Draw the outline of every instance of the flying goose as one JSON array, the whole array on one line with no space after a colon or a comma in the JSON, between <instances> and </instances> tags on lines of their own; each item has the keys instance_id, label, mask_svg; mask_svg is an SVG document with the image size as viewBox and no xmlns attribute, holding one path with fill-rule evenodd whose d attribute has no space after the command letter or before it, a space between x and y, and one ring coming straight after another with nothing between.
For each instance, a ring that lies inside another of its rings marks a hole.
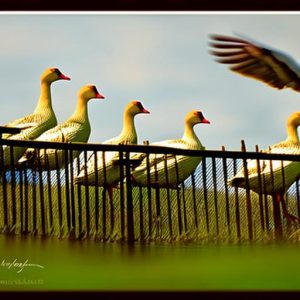
<instances>
[{"instance_id":1,"label":"flying goose","mask_svg":"<svg viewBox=\"0 0 300 300\"><path fill-rule=\"evenodd\" d=\"M132 172L132 181L133 185L142 186L147 186L167 188L176 188L195 171L196 168L201 161L203 157L194 156L155 154L149 154L149 167L147 164L147 160L145 157L140 165ZM183 137L180 139L168 140L151 144L154 146L160 146L171 147L180 149L199 150L204 150L205 148L201 143L194 131L194 126L201 123L206 124L211 124L203 115L201 111L190 111L185 118L185 127ZM148 171L151 179L148 182Z\"/></svg>"},{"instance_id":2,"label":"flying goose","mask_svg":"<svg viewBox=\"0 0 300 300\"><path fill-rule=\"evenodd\" d=\"M245 76L250 77L263 82L274 88L279 89L290 88L300 93L300 67L295 60L286 54L279 51L271 49L260 44L259 43L240 38L232 37L221 35L211 35L210 37L212 41L210 45L213 49L210 53L217 57L216 61L223 64L229 64L231 70Z\"/></svg>"},{"instance_id":3,"label":"flying goose","mask_svg":"<svg viewBox=\"0 0 300 300\"><path fill-rule=\"evenodd\" d=\"M90 99L95 98L104 99L104 97L99 93L94 85L86 85L79 90L77 104L75 111L72 116L63 123L45 132L35 140L38 141L47 141L68 143L77 142L87 143L91 130L88 115L88 109L87 104ZM42 168L50 169L56 169L64 166L64 159L63 150L48 149L46 150L41 149L39 153L36 149L31 148L26 150L26 151L19 161L20 164L31 166L31 165L36 166L39 164ZM78 151L73 151L73 159L77 157L81 153Z\"/></svg>"},{"instance_id":4,"label":"flying goose","mask_svg":"<svg viewBox=\"0 0 300 300\"><path fill-rule=\"evenodd\" d=\"M70 78L61 73L59 69L55 68L48 68L42 73L41 78L41 87L40 96L36 107L33 113L24 117L11 122L10 122L4 126L9 127L18 128L22 131L17 134L3 134L2 139L26 140L34 140L44 132L57 125L57 120L54 112L52 107L51 90L50 88L52 83L59 80L70 80ZM4 146L3 147L4 166L9 166L11 162L10 157L10 147ZM26 148L22 147L14 147L14 156L13 161L15 164L22 155L25 152Z\"/></svg>"},{"instance_id":5,"label":"flying goose","mask_svg":"<svg viewBox=\"0 0 300 300\"><path fill-rule=\"evenodd\" d=\"M289 188L300 176L300 162L294 161L284 161L274 160L270 162L269 160L259 160L259 165L257 160L247 160L247 167L249 188L255 192L268 195L272 195L274 201L279 201L281 204L283 212L283 216L286 218L288 223L299 221L299 219L288 213L284 199L284 195ZM263 151L266 153L287 154L300 154L300 145L297 128L300 124L300 112L294 112L289 117L287 121L287 139L277 144L270 146L267 150ZM245 170L243 167L237 174L228 181L229 186L246 188L246 177ZM257 173L259 169L261 173Z\"/></svg>"}]
</instances>

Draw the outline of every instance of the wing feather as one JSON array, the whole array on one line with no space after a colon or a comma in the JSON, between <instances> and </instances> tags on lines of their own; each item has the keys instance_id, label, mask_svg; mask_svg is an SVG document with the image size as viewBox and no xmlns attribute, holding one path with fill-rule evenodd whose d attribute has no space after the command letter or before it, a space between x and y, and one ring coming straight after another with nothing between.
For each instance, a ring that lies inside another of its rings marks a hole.
<instances>
[{"instance_id":1,"label":"wing feather","mask_svg":"<svg viewBox=\"0 0 300 300\"><path fill-rule=\"evenodd\" d=\"M232 65L229 69L240 74L263 82L277 89L290 88L297 91L300 91L300 66L289 56L277 50L270 49L245 39L242 39L220 35L211 35L210 37L214 42L209 44L213 49L219 51L210 51L211 54L218 58L216 61L220 63Z\"/></svg>"}]
</instances>

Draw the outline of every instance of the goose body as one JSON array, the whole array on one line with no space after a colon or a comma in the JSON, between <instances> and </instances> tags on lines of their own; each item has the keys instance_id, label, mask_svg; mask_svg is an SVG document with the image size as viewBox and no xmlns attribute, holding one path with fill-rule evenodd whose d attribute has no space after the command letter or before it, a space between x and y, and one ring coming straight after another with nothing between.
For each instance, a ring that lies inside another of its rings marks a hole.
<instances>
[{"instance_id":1,"label":"goose body","mask_svg":"<svg viewBox=\"0 0 300 300\"><path fill-rule=\"evenodd\" d=\"M300 176L300 162L292 161L275 161L263 160L259 160L259 166L256 160L247 160L247 166L249 189L250 189L257 193L275 196L282 204L283 212L285 217L290 217L286 209L283 196L289 188ZM277 144L271 146L264 152L268 153L283 154L300 154L300 145L297 128L300 124L300 112L296 112L291 114L287 122L287 139ZM243 167L235 176L228 181L229 185L236 187L246 188L246 178L245 170ZM257 173L259 169L261 173Z\"/></svg>"},{"instance_id":2,"label":"goose body","mask_svg":"<svg viewBox=\"0 0 300 300\"><path fill-rule=\"evenodd\" d=\"M202 157L191 157L180 155L149 154L149 165L147 165L147 158L145 157L139 166L132 172L132 181L134 185L143 186L147 186L167 188L175 188L192 174L202 159ZM168 140L151 144L151 145L169 147L180 149L199 150L204 150L205 148L196 135L193 128L196 124L201 123L208 124L210 123L203 115L201 111L192 111L186 115L185 122L185 129L183 137L180 139ZM148 171L150 175L150 179L148 182Z\"/></svg>"},{"instance_id":3,"label":"goose body","mask_svg":"<svg viewBox=\"0 0 300 300\"><path fill-rule=\"evenodd\" d=\"M264 46L259 43L244 39L220 35L210 35L213 42L209 45L214 49L210 53L218 58L215 60L220 63L230 65L230 70L234 71L241 75L249 77L263 82L274 88L279 89L290 88L300 93L300 65L292 58L288 55L280 51Z\"/></svg>"},{"instance_id":4,"label":"goose body","mask_svg":"<svg viewBox=\"0 0 300 300\"><path fill-rule=\"evenodd\" d=\"M108 187L113 186L119 182L120 178L120 165L118 164L119 158L119 152L109 151L111 152L98 152L96 159L93 154L89 159L86 166L82 167L81 171L75 179L75 183L87 185L108 186ZM123 127L122 131L119 136L113 138L105 141L104 140L103 144L137 144L138 140L134 122L134 119L137 114L144 113L149 113L149 111L145 109L139 101L132 101L125 107L123 119ZM97 169L96 166L96 162L97 160ZM104 174L105 171L106 177Z\"/></svg>"},{"instance_id":5,"label":"goose body","mask_svg":"<svg viewBox=\"0 0 300 300\"><path fill-rule=\"evenodd\" d=\"M103 99L104 97L97 90L95 86L91 85L88 85L81 88L78 94L77 106L72 116L63 123L45 132L36 139L34 140L38 141L59 142L66 143L79 142L86 143L89 138L91 130L88 115L87 103L90 99L95 98ZM62 150L49 149L36 151L38 150L31 148L26 150L26 151L19 161L20 164L26 164L35 166L39 165L47 169L52 169L61 168L64 164L64 151ZM73 160L81 153L78 151L73 151Z\"/></svg>"},{"instance_id":6,"label":"goose body","mask_svg":"<svg viewBox=\"0 0 300 300\"><path fill-rule=\"evenodd\" d=\"M70 80L70 78L64 75L56 68L51 68L45 70L41 76L41 93L39 98L38 103L33 113L22 118L20 118L5 125L7 127L13 127L18 128L22 131L17 134L3 134L2 139L22 140L34 140L44 132L53 127L57 125L57 120L54 112L52 106L51 92L50 87L52 83L58 80ZM8 166L11 164L10 153L9 147L3 145L4 157L4 166ZM22 147L14 147L14 155L13 162L15 163L22 155L25 152L26 148Z\"/></svg>"}]
</instances>

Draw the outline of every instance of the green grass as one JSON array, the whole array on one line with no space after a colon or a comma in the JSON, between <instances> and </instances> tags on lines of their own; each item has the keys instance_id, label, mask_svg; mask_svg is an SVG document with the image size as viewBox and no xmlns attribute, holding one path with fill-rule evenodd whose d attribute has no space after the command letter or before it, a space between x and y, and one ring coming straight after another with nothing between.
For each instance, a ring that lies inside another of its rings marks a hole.
<instances>
[{"instance_id":1,"label":"green grass","mask_svg":"<svg viewBox=\"0 0 300 300\"><path fill-rule=\"evenodd\" d=\"M151 189L151 194L149 199L147 189L133 188L133 199L134 231L136 240L174 242L178 241L189 242L195 241L204 243L213 242L235 243L249 240L246 198L245 191L240 190L238 196L238 204L232 189L228 196L229 218L227 217L225 192L221 189L215 192L209 188L206 192L206 197L203 189L195 189L195 203L192 188L186 187L184 193L180 190L180 216L178 207L177 190L170 190L168 199L166 189L160 189L159 194L159 203L160 215L158 215L157 196L155 189ZM6 189L8 204L8 227L12 228L12 199L15 199L16 207L16 223L14 227L14 233L19 234L21 230L21 216L23 212L23 225L24 227L25 198L28 202L28 232L42 235L41 200L44 197L45 234L49 236L66 237L70 232L67 221L67 210L66 187L62 184L60 194L57 185L50 185L44 184L41 191L39 186L30 184L26 187L18 185L12 189L11 185L7 184ZM120 189L116 189L114 193L114 217L115 227L110 235L110 208L108 196L106 200L106 222L103 224L103 209L102 188L88 187L82 187L78 191L77 186L69 185L69 196L73 188L74 196L74 223L73 234L76 238L106 239L115 240L121 239ZM264 222L265 228L262 228L259 200L257 194L251 192L251 200L253 241L269 241L274 239L274 230L271 198L263 202L263 210L267 211L270 219L268 223ZM296 208L296 197L289 196L289 207L293 212ZM36 199L36 231L33 222L33 213L34 195ZM0 209L0 228L4 229L4 211ZM98 229L96 231L96 216L95 212L96 202L99 206ZM0 190L0 206L3 207L3 186ZM126 190L124 190L125 224L126 230ZM240 219L240 237L238 237L237 215ZM294 232L288 232L284 223L284 228L287 238ZM48 197L51 193L51 210L49 204ZM50 211L53 215L53 223L50 222ZM298 241L298 234L294 234L293 239ZM149 217L149 204L150 202L152 212ZM239 216L237 214L236 207L237 203L239 207ZM182 226L182 231L180 235L180 217ZM59 203L59 193L61 197L61 209ZM151 223L151 232L149 226L149 218ZM61 225L58 219L61 214ZM204 202L207 198L207 206ZM21 207L21 197L23 202Z\"/></svg>"},{"instance_id":2,"label":"green grass","mask_svg":"<svg viewBox=\"0 0 300 300\"><path fill-rule=\"evenodd\" d=\"M1 259L12 260L16 258L20 261L28 259L30 263L41 264L45 269L33 268L25 268L21 273L17 273L15 268L7 269L0 267L0 290L106 290L112 291L125 290L166 290L221 291L232 290L236 291L251 290L299 290L300 275L298 270L300 266L299 246L291 244L273 244L265 245L257 244L250 246L243 245L159 244L143 245L139 244L130 247L117 243L100 243L89 241L76 241L53 239L43 239L29 237L25 239L18 237L0 235Z\"/></svg>"}]
</instances>

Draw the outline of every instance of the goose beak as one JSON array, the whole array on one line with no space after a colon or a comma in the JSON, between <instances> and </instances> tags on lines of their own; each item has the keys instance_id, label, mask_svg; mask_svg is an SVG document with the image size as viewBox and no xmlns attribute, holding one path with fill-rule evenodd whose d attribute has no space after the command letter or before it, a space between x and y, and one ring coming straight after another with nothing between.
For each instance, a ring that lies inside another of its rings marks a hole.
<instances>
[{"instance_id":1,"label":"goose beak","mask_svg":"<svg viewBox=\"0 0 300 300\"><path fill-rule=\"evenodd\" d=\"M97 92L95 96L95 98L101 99L105 99L105 97L98 92Z\"/></svg>"},{"instance_id":2,"label":"goose beak","mask_svg":"<svg viewBox=\"0 0 300 300\"><path fill-rule=\"evenodd\" d=\"M150 114L150 113L147 109L143 108L141 111L141 113L143 113Z\"/></svg>"},{"instance_id":3,"label":"goose beak","mask_svg":"<svg viewBox=\"0 0 300 300\"><path fill-rule=\"evenodd\" d=\"M64 75L65 74L60 74L59 79L66 80L71 80L71 78Z\"/></svg>"},{"instance_id":4,"label":"goose beak","mask_svg":"<svg viewBox=\"0 0 300 300\"><path fill-rule=\"evenodd\" d=\"M202 123L209 124L210 124L210 121L209 120L204 118L202 121Z\"/></svg>"}]
</instances>

